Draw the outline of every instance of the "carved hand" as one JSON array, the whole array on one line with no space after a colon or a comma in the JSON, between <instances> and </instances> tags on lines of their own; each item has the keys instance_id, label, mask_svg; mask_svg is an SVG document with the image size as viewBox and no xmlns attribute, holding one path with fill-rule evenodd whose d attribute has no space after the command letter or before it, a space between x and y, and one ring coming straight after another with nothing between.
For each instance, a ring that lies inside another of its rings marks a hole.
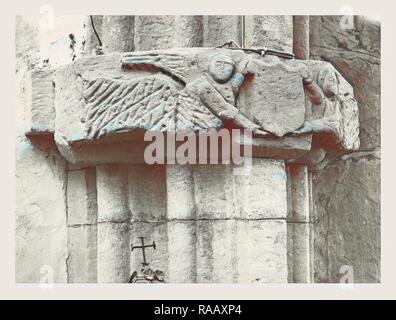
<instances>
[{"instance_id":1,"label":"carved hand","mask_svg":"<svg viewBox=\"0 0 396 320\"><path fill-rule=\"evenodd\" d=\"M335 124L336 125L337 124L334 120L332 124L332 120L327 118L323 118L321 119L314 120L310 121L307 121L299 128L292 133L293 136L309 133L332 133L336 132Z\"/></svg>"},{"instance_id":2,"label":"carved hand","mask_svg":"<svg viewBox=\"0 0 396 320\"><path fill-rule=\"evenodd\" d=\"M244 57L238 64L236 68L236 72L238 72L244 74L248 73L248 65L250 61L251 60L247 57Z\"/></svg>"},{"instance_id":3,"label":"carved hand","mask_svg":"<svg viewBox=\"0 0 396 320\"><path fill-rule=\"evenodd\" d=\"M303 126L302 126L294 131L293 131L291 135L294 136L295 136L308 133L312 133L313 131L313 127L311 122L308 121L304 123Z\"/></svg>"},{"instance_id":4,"label":"carved hand","mask_svg":"<svg viewBox=\"0 0 396 320\"><path fill-rule=\"evenodd\" d=\"M239 113L233 118L234 123L245 129L252 130L250 131L254 132L261 129L260 126L254 123L248 119L243 115L240 113Z\"/></svg>"}]
</instances>

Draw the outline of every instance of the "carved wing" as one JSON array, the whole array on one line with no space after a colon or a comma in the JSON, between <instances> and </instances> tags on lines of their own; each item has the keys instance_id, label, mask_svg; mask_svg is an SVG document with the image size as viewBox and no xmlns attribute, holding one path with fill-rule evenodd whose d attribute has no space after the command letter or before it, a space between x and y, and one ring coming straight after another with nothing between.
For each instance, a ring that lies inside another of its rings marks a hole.
<instances>
[{"instance_id":1,"label":"carved wing","mask_svg":"<svg viewBox=\"0 0 396 320\"><path fill-rule=\"evenodd\" d=\"M139 71L141 70L151 72L161 72L171 77L173 80L185 85L187 80L188 75L193 69L189 60L186 56L174 53L165 53L152 52L148 53L132 53L123 57L122 62L122 67L124 70Z\"/></svg>"},{"instance_id":2,"label":"carved wing","mask_svg":"<svg viewBox=\"0 0 396 320\"><path fill-rule=\"evenodd\" d=\"M169 85L165 82L155 78L145 78L141 80L119 80L98 78L88 83L84 91L84 97L86 101L86 131L89 138L95 139L112 132L123 131L135 128L144 128L152 126L159 121L166 122L170 115L166 117L165 102L170 90Z\"/></svg>"},{"instance_id":3,"label":"carved wing","mask_svg":"<svg viewBox=\"0 0 396 320\"><path fill-rule=\"evenodd\" d=\"M117 132L124 132L139 128L150 130L170 131L176 129L190 129L197 130L222 126L222 121L203 105L198 97L193 96L165 76L151 75L127 80L98 78L91 81L86 81L84 92L84 98L86 102L86 114L85 125L87 138L94 139Z\"/></svg>"}]
</instances>

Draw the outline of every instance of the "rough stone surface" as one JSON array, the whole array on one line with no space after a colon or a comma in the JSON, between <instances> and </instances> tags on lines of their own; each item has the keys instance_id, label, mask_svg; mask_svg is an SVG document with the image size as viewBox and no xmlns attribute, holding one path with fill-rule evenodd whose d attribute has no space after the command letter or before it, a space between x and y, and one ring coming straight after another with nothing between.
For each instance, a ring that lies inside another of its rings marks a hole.
<instances>
[{"instance_id":1,"label":"rough stone surface","mask_svg":"<svg viewBox=\"0 0 396 320\"><path fill-rule=\"evenodd\" d=\"M166 165L144 165L135 165L129 166L129 206L131 213L132 222L164 222L167 216L166 205Z\"/></svg>"},{"instance_id":2,"label":"rough stone surface","mask_svg":"<svg viewBox=\"0 0 396 320\"><path fill-rule=\"evenodd\" d=\"M156 249L150 248L146 249L146 257L151 269L154 270L160 270L164 272L165 276L165 281L169 283L168 258L168 227L166 222L141 222L135 221L131 223L131 245L141 245L139 237L144 237L145 244L151 244L154 240L156 244ZM135 271L139 271L142 267L143 258L141 249L136 249L131 252L131 265L130 269L132 274Z\"/></svg>"},{"instance_id":3,"label":"rough stone surface","mask_svg":"<svg viewBox=\"0 0 396 320\"><path fill-rule=\"evenodd\" d=\"M203 42L203 16L175 16L175 24L174 47L198 47L202 46Z\"/></svg>"},{"instance_id":4,"label":"rough stone surface","mask_svg":"<svg viewBox=\"0 0 396 320\"><path fill-rule=\"evenodd\" d=\"M311 278L311 273L310 268L311 266L310 262L311 256L310 247L311 227L309 223L292 223L293 233L293 239L292 237L293 244L293 278L291 282L296 283L307 283L314 282Z\"/></svg>"},{"instance_id":5,"label":"rough stone surface","mask_svg":"<svg viewBox=\"0 0 396 320\"><path fill-rule=\"evenodd\" d=\"M30 72L37 67L43 67L44 61L49 59L50 67L55 67L72 61L69 33L74 33L77 38L81 27L81 17L63 17L55 18L55 28L51 30L39 27L39 17L25 17L17 16L16 21L16 28L15 33L17 98L16 103L16 155L15 178L16 185L15 268L15 282L20 283L63 283L67 282L67 268L66 261L68 256L67 247L66 204L66 183L65 162L60 156L50 138L46 137L39 137L31 141L25 137L25 133L29 132L31 120L30 113L32 98L37 97L31 87ZM42 98L48 98L45 93Z\"/></svg>"},{"instance_id":6,"label":"rough stone surface","mask_svg":"<svg viewBox=\"0 0 396 320\"><path fill-rule=\"evenodd\" d=\"M286 15L282 16L276 15L267 16L267 15L260 16L254 15L249 15L245 17L245 47L257 47L261 48L265 47L286 52L292 52L293 44L293 20L292 16Z\"/></svg>"},{"instance_id":7,"label":"rough stone surface","mask_svg":"<svg viewBox=\"0 0 396 320\"><path fill-rule=\"evenodd\" d=\"M286 228L286 222L281 220L248 220L246 221L239 221L237 224L236 239L235 243L236 247L236 265L235 282L240 283L253 283L257 282L264 283L287 283L287 251Z\"/></svg>"},{"instance_id":8,"label":"rough stone surface","mask_svg":"<svg viewBox=\"0 0 396 320\"><path fill-rule=\"evenodd\" d=\"M82 54L84 56L88 56L93 55L99 52L101 52L99 40L98 41L97 34L101 40L102 34L103 16L99 15L93 15L84 17L83 24L83 42L84 44ZM97 35L96 35L94 31L93 27L94 25ZM92 21L90 20L92 16Z\"/></svg>"},{"instance_id":9,"label":"rough stone surface","mask_svg":"<svg viewBox=\"0 0 396 320\"><path fill-rule=\"evenodd\" d=\"M259 123L263 129L278 136L282 136L295 130L303 125L305 117L305 102L304 89L302 85L302 71L298 68L288 68L286 64L281 63L276 57L267 57L263 59L253 61L249 69L254 76L242 91L240 96L239 109L249 117L252 117L256 123Z\"/></svg>"},{"instance_id":10,"label":"rough stone surface","mask_svg":"<svg viewBox=\"0 0 396 320\"><path fill-rule=\"evenodd\" d=\"M144 16L135 16L134 49L136 51L151 50L169 48L173 48L174 34L174 16L151 16L148 15Z\"/></svg>"},{"instance_id":11,"label":"rough stone surface","mask_svg":"<svg viewBox=\"0 0 396 320\"><path fill-rule=\"evenodd\" d=\"M102 43L103 52L122 52L133 51L134 35L134 16L103 16L102 25Z\"/></svg>"},{"instance_id":12,"label":"rough stone surface","mask_svg":"<svg viewBox=\"0 0 396 320\"><path fill-rule=\"evenodd\" d=\"M286 204L286 176L283 162L265 159L254 159L251 174L244 176L237 176L233 174L233 167L225 165L198 165L194 167L195 200L197 213L197 252L197 282L215 282L221 283L240 282L244 283L253 282L287 282L286 235L282 235L287 211ZM264 271L267 267L274 271L268 274ZM275 248L280 249L279 253L271 250ZM255 261L254 265L248 261Z\"/></svg>"},{"instance_id":13,"label":"rough stone surface","mask_svg":"<svg viewBox=\"0 0 396 320\"><path fill-rule=\"evenodd\" d=\"M258 219L273 218L282 219L286 218L287 210L286 177L284 162L280 160L260 159L254 159L250 174L238 176L239 182L235 191L235 197L241 199L241 206L242 208L240 217L244 219Z\"/></svg>"},{"instance_id":14,"label":"rough stone surface","mask_svg":"<svg viewBox=\"0 0 396 320\"><path fill-rule=\"evenodd\" d=\"M287 282L286 234L286 221L278 220L216 220L212 221L199 221L197 225L197 282L222 283L252 283L256 282L271 283L282 283Z\"/></svg>"},{"instance_id":15,"label":"rough stone surface","mask_svg":"<svg viewBox=\"0 0 396 320\"><path fill-rule=\"evenodd\" d=\"M129 223L121 223L103 222L98 224L97 229L97 283L127 283L131 274L130 269L130 227Z\"/></svg>"},{"instance_id":16,"label":"rough stone surface","mask_svg":"<svg viewBox=\"0 0 396 320\"><path fill-rule=\"evenodd\" d=\"M197 218L200 219L220 219L233 218L239 215L239 207L236 206L233 198L234 194L234 178L231 167L226 165L197 165L193 167L195 201Z\"/></svg>"},{"instance_id":17,"label":"rough stone surface","mask_svg":"<svg viewBox=\"0 0 396 320\"><path fill-rule=\"evenodd\" d=\"M361 17L355 17L353 29L341 30L340 23L341 16L322 16L320 17L310 16L310 54L312 59L323 59L332 63L342 74L345 79L353 85L355 96L359 107L360 129L361 150L372 150L380 147L380 84L381 80L380 71L380 26Z\"/></svg>"},{"instance_id":18,"label":"rough stone surface","mask_svg":"<svg viewBox=\"0 0 396 320\"><path fill-rule=\"evenodd\" d=\"M68 227L68 241L67 276L68 274L67 283L97 283L97 225L93 224L94 225L87 225Z\"/></svg>"},{"instance_id":19,"label":"rough stone surface","mask_svg":"<svg viewBox=\"0 0 396 320\"><path fill-rule=\"evenodd\" d=\"M67 191L66 195L67 201L67 222L68 228L67 230L68 248L67 269L68 283L93 283L97 282L97 205L96 178L96 172L95 168L91 167L86 169L67 171Z\"/></svg>"},{"instance_id":20,"label":"rough stone surface","mask_svg":"<svg viewBox=\"0 0 396 320\"><path fill-rule=\"evenodd\" d=\"M96 171L93 167L80 170L68 171L67 184L67 222L69 226L75 225L76 226L86 224L95 224L97 221L97 204L96 181Z\"/></svg>"},{"instance_id":21,"label":"rough stone surface","mask_svg":"<svg viewBox=\"0 0 396 320\"><path fill-rule=\"evenodd\" d=\"M197 271L197 283L234 283L235 263L236 256L235 247L235 240L236 220L218 220L210 219L208 220L199 220L197 223L197 263L196 267Z\"/></svg>"},{"instance_id":22,"label":"rough stone surface","mask_svg":"<svg viewBox=\"0 0 396 320\"><path fill-rule=\"evenodd\" d=\"M54 150L39 150L27 139L20 138L17 142L16 157L16 218L15 222L16 232L15 238L16 258L15 262L16 282L20 283L55 282L67 282L66 268L67 248L65 186L65 163ZM43 193L37 187L38 185L47 192Z\"/></svg>"},{"instance_id":23,"label":"rough stone surface","mask_svg":"<svg viewBox=\"0 0 396 320\"><path fill-rule=\"evenodd\" d=\"M231 40L241 43L241 16L226 16L210 15L208 16L203 16L203 24L204 28L203 37L203 46L208 47L216 47L222 45L227 42Z\"/></svg>"},{"instance_id":24,"label":"rough stone surface","mask_svg":"<svg viewBox=\"0 0 396 320\"><path fill-rule=\"evenodd\" d=\"M286 202L286 175L283 161L264 159L254 159L250 174L238 176L234 174L232 166L224 165L198 165L193 168L194 175L195 195L195 203L198 219L259 219L272 218L285 219L287 211Z\"/></svg>"},{"instance_id":25,"label":"rough stone surface","mask_svg":"<svg viewBox=\"0 0 396 320\"><path fill-rule=\"evenodd\" d=\"M195 209L194 188L190 166L174 164L176 165L167 165L166 171L167 195L167 216L169 220L187 220L195 218Z\"/></svg>"},{"instance_id":26,"label":"rough stone surface","mask_svg":"<svg viewBox=\"0 0 396 320\"><path fill-rule=\"evenodd\" d=\"M291 222L296 222L303 223L310 222L309 183L307 166L303 165L289 165L287 169L288 177L288 182L290 190L289 200L288 205L289 203L288 220Z\"/></svg>"},{"instance_id":27,"label":"rough stone surface","mask_svg":"<svg viewBox=\"0 0 396 320\"><path fill-rule=\"evenodd\" d=\"M113 222L115 223L128 222L130 218L130 211L128 205L128 171L126 166L112 165L97 166L97 188L98 222Z\"/></svg>"},{"instance_id":28,"label":"rough stone surface","mask_svg":"<svg viewBox=\"0 0 396 320\"><path fill-rule=\"evenodd\" d=\"M32 87L31 90L32 94L31 109L31 121L29 133L52 133L54 130L54 120L55 116L54 103L54 85L52 81L52 76L53 70L45 69L40 69L31 71L31 83Z\"/></svg>"},{"instance_id":29,"label":"rough stone surface","mask_svg":"<svg viewBox=\"0 0 396 320\"><path fill-rule=\"evenodd\" d=\"M124 283L128 281L130 274L130 211L128 205L128 171L126 166L116 165L105 165L96 167L97 177L98 220L97 251L97 281L100 283Z\"/></svg>"},{"instance_id":30,"label":"rough stone surface","mask_svg":"<svg viewBox=\"0 0 396 320\"><path fill-rule=\"evenodd\" d=\"M314 216L315 230L314 248L315 266L315 282L339 282L341 277L340 268L344 265L352 266L354 275L354 283L380 282L380 171L378 155L357 153L336 161L320 171L315 173L313 177Z\"/></svg>"},{"instance_id":31,"label":"rough stone surface","mask_svg":"<svg viewBox=\"0 0 396 320\"><path fill-rule=\"evenodd\" d=\"M162 270L165 274L165 281L168 282L168 240L167 217L166 177L166 166L133 165L129 167L129 206L131 213L131 244L136 245L140 245L140 241L139 237L144 237L145 243L150 244L154 241L156 242L156 249L150 248L146 250L146 256L152 270ZM134 250L131 254L131 273L135 271L139 271L142 267L141 263L143 262L141 250Z\"/></svg>"},{"instance_id":32,"label":"rough stone surface","mask_svg":"<svg viewBox=\"0 0 396 320\"><path fill-rule=\"evenodd\" d=\"M192 283L196 282L196 225L195 221L187 220L168 221L168 268L168 278L170 283Z\"/></svg>"},{"instance_id":33,"label":"rough stone surface","mask_svg":"<svg viewBox=\"0 0 396 320\"><path fill-rule=\"evenodd\" d=\"M314 256L315 282L337 282L341 279L340 269L343 264L353 266L354 282L380 282L380 161L379 157L380 139L380 25L363 17L352 17L350 28L342 29L341 16L310 16L310 46L311 58L316 59L320 58L330 62L341 72L343 76L353 87L359 110L360 134L360 151L339 159L330 158L325 160L321 168L328 162L328 167L313 173L313 196L315 220L314 229Z\"/></svg>"},{"instance_id":34,"label":"rough stone surface","mask_svg":"<svg viewBox=\"0 0 396 320\"><path fill-rule=\"evenodd\" d=\"M196 282L196 238L195 205L191 170L189 166L183 166L177 165L167 165L166 173L167 191L167 204L168 230L168 247L169 257L168 262L169 278L170 282L178 282L191 283Z\"/></svg>"},{"instance_id":35,"label":"rough stone surface","mask_svg":"<svg viewBox=\"0 0 396 320\"><path fill-rule=\"evenodd\" d=\"M253 138L252 143L252 154L254 158L267 158L280 159L292 161L293 158L297 160L309 152L312 148L312 134L305 134L298 136L285 136L279 139L267 139Z\"/></svg>"}]
</instances>

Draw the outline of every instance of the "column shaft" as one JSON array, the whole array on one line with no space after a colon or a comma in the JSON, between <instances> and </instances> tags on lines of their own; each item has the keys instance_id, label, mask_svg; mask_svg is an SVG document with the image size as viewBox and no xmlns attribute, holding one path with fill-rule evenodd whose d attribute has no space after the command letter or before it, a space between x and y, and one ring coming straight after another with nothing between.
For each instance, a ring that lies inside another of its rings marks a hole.
<instances>
[{"instance_id":1,"label":"column shaft","mask_svg":"<svg viewBox=\"0 0 396 320\"><path fill-rule=\"evenodd\" d=\"M202 16L175 16L175 26L174 47L198 47L202 46L203 38L203 29Z\"/></svg>"},{"instance_id":2,"label":"column shaft","mask_svg":"<svg viewBox=\"0 0 396 320\"><path fill-rule=\"evenodd\" d=\"M293 51L296 58L308 60L309 58L309 16L293 16Z\"/></svg>"},{"instance_id":3,"label":"column shaft","mask_svg":"<svg viewBox=\"0 0 396 320\"><path fill-rule=\"evenodd\" d=\"M291 52L293 48L293 18L289 15L284 15L280 16L274 15L269 16L267 15L250 15L245 17L245 43L246 47L261 47L265 46L269 48Z\"/></svg>"},{"instance_id":4,"label":"column shaft","mask_svg":"<svg viewBox=\"0 0 396 320\"><path fill-rule=\"evenodd\" d=\"M134 36L134 16L127 15L125 16L109 16L105 15L107 16L103 16L103 28L102 26L103 34L102 38L104 52L127 52L133 50Z\"/></svg>"},{"instance_id":5,"label":"column shaft","mask_svg":"<svg viewBox=\"0 0 396 320\"><path fill-rule=\"evenodd\" d=\"M85 39L84 48L84 56L88 56L93 55L95 54L96 50L100 45L99 40L102 36L102 30L103 16L99 15L94 15L96 16L92 16L92 20L91 21L91 16L86 16L84 24L85 30L84 41ZM96 30L97 36L95 33Z\"/></svg>"},{"instance_id":6,"label":"column shaft","mask_svg":"<svg viewBox=\"0 0 396 320\"><path fill-rule=\"evenodd\" d=\"M288 221L289 235L291 236L292 246L289 250L292 250L291 256L292 262L292 280L296 283L310 283L310 222L309 218L310 214L309 185L309 179L307 166L303 165L290 165L288 168L289 198L289 214Z\"/></svg>"},{"instance_id":7,"label":"column shaft","mask_svg":"<svg viewBox=\"0 0 396 320\"><path fill-rule=\"evenodd\" d=\"M118 165L103 165L97 167L97 185L98 207L97 264L97 277L99 283L124 283L128 281L130 274L130 234L129 229L130 212L128 206L128 173L125 167Z\"/></svg>"},{"instance_id":8,"label":"column shaft","mask_svg":"<svg viewBox=\"0 0 396 320\"><path fill-rule=\"evenodd\" d=\"M195 205L192 175L188 166L174 165L167 165L167 203L168 225L168 239L169 261L168 269L169 275L169 282L174 283L191 283L196 282L196 234Z\"/></svg>"},{"instance_id":9,"label":"column shaft","mask_svg":"<svg viewBox=\"0 0 396 320\"><path fill-rule=\"evenodd\" d=\"M67 271L69 283L95 283L97 280L97 262L96 258L97 248L97 228L96 224L97 218L96 176L95 168L91 167L78 170L68 171L67 188L67 214L68 236L68 248Z\"/></svg>"},{"instance_id":10,"label":"column shaft","mask_svg":"<svg viewBox=\"0 0 396 320\"><path fill-rule=\"evenodd\" d=\"M240 44L241 42L241 16L229 15L211 15L203 17L203 23L204 27L203 34L203 46L206 47L218 46L223 44L228 41L233 40Z\"/></svg>"}]
</instances>

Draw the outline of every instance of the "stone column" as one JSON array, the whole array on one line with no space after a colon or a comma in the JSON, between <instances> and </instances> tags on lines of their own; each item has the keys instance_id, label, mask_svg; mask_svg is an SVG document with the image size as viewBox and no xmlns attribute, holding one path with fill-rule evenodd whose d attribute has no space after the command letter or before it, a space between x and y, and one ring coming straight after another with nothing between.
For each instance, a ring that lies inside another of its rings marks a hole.
<instances>
[{"instance_id":1,"label":"stone column","mask_svg":"<svg viewBox=\"0 0 396 320\"><path fill-rule=\"evenodd\" d=\"M218 46L223 44L228 41L233 40L240 44L241 42L241 16L229 15L224 15L220 16L216 15L203 16L204 33L203 31L203 46L206 47Z\"/></svg>"},{"instance_id":2,"label":"stone column","mask_svg":"<svg viewBox=\"0 0 396 320\"><path fill-rule=\"evenodd\" d=\"M203 40L203 16L175 16L175 26L174 47L198 47L202 46Z\"/></svg>"},{"instance_id":3,"label":"stone column","mask_svg":"<svg viewBox=\"0 0 396 320\"><path fill-rule=\"evenodd\" d=\"M304 59L309 60L309 16L293 16L293 51L296 58L300 59Z\"/></svg>"},{"instance_id":4,"label":"stone column","mask_svg":"<svg viewBox=\"0 0 396 320\"><path fill-rule=\"evenodd\" d=\"M135 51L139 51L161 49L172 48L174 39L174 16L145 15L141 16L135 16L135 23L134 48Z\"/></svg>"},{"instance_id":5,"label":"stone column","mask_svg":"<svg viewBox=\"0 0 396 320\"><path fill-rule=\"evenodd\" d=\"M165 281L168 282L168 247L167 224L166 201L166 165L158 165L136 164L129 166L129 207L132 213L131 222L131 245L140 245L140 241L139 237L144 237L145 243L150 244L155 241L156 245L156 249L150 248L146 250L146 257L151 269L164 271L165 277ZM142 254L141 250L135 250L131 252L131 273L141 270L142 265Z\"/></svg>"},{"instance_id":6,"label":"stone column","mask_svg":"<svg viewBox=\"0 0 396 320\"><path fill-rule=\"evenodd\" d=\"M307 166L303 165L289 165L287 170L288 174L288 190L289 196L288 200L289 204L288 223L288 230L289 240L291 240L291 245L289 246L291 261L289 260L291 264L289 270L292 274L291 280L295 283L310 283L310 204L309 175Z\"/></svg>"},{"instance_id":7,"label":"stone column","mask_svg":"<svg viewBox=\"0 0 396 320\"><path fill-rule=\"evenodd\" d=\"M130 211L128 207L128 172L126 167L118 165L102 165L97 167L97 185L98 207L97 263L97 278L99 283L123 283L127 282L130 275L130 235L129 231L130 219Z\"/></svg>"},{"instance_id":8,"label":"stone column","mask_svg":"<svg viewBox=\"0 0 396 320\"><path fill-rule=\"evenodd\" d=\"M96 184L96 175L94 167L68 171L67 186L67 215L68 237L68 252L67 267L68 283L95 283L97 280L97 262L96 258L97 248L97 207Z\"/></svg>"},{"instance_id":9,"label":"stone column","mask_svg":"<svg viewBox=\"0 0 396 320\"><path fill-rule=\"evenodd\" d=\"M169 259L168 263L169 283L191 283L196 282L196 231L195 208L195 204L193 188L193 181L190 169L186 164L185 166L177 165L167 165L167 204L168 226L168 241Z\"/></svg>"},{"instance_id":10,"label":"stone column","mask_svg":"<svg viewBox=\"0 0 396 320\"><path fill-rule=\"evenodd\" d=\"M97 252L97 278L99 283L123 283L127 282L130 276L130 220L131 216L128 204L128 170L126 166L112 164L97 166L98 219ZM102 45L104 53L132 51L134 39L134 16L103 16L102 21Z\"/></svg>"},{"instance_id":11,"label":"stone column","mask_svg":"<svg viewBox=\"0 0 396 320\"><path fill-rule=\"evenodd\" d=\"M263 159L253 159L251 174L238 176L235 188L235 196L239 198L240 208L240 216L237 222L237 230L235 243L237 260L234 281L240 283L256 282L269 283L287 283L287 228L286 224L287 208L287 196L285 164L283 160Z\"/></svg>"},{"instance_id":12,"label":"stone column","mask_svg":"<svg viewBox=\"0 0 396 320\"><path fill-rule=\"evenodd\" d=\"M93 55L95 54L96 50L100 45L99 39L101 39L102 35L103 16L99 15L94 15L96 16L92 16L92 20L91 21L91 16L86 16L85 19L84 26L85 30L84 39L85 40L84 47L84 56L88 56ZM95 29L97 34L96 36L95 31Z\"/></svg>"},{"instance_id":13,"label":"stone column","mask_svg":"<svg viewBox=\"0 0 396 320\"><path fill-rule=\"evenodd\" d=\"M286 171L284 162L279 160L255 159L256 166L266 182L257 183L256 188L249 188L251 192L252 203L245 202L245 207L249 208L255 204L261 208L253 211L252 219L258 214L257 218L271 218L267 220L249 221L251 230L250 235L251 239L250 246L261 243L261 245L256 245L259 249L255 251L249 247L241 248L241 253L250 251L251 259L258 262L250 273L243 274L243 266L249 267L248 259L241 259L239 275L239 281L248 280L253 281L255 275L261 282L286 282L291 280L288 276L289 267L293 259L288 259L291 240L288 236L289 228L286 222L287 212L288 193L286 181ZM293 51L293 19L292 15L278 16L254 16L245 16L245 47L266 47L289 52ZM262 201L254 200L255 195L262 195ZM247 185L252 185L253 179L246 179ZM243 209L247 214L252 209ZM264 188L263 192L256 192L260 188ZM264 276L260 277L260 268ZM273 191L275 186L277 190Z\"/></svg>"},{"instance_id":14,"label":"stone column","mask_svg":"<svg viewBox=\"0 0 396 320\"><path fill-rule=\"evenodd\" d=\"M133 50L134 34L134 16L109 16L105 15L107 16L103 16L103 25L102 29L103 37L102 41L103 43L103 52L127 52Z\"/></svg>"},{"instance_id":15,"label":"stone column","mask_svg":"<svg viewBox=\"0 0 396 320\"><path fill-rule=\"evenodd\" d=\"M290 255L292 259L291 265L292 281L296 283L308 283L311 279L311 237L310 212L312 212L311 203L311 191L310 174L306 165L289 165L288 170L289 194L289 213L288 222L289 236L292 243ZM296 58L309 60L309 16L293 16L293 51Z\"/></svg>"},{"instance_id":16,"label":"stone column","mask_svg":"<svg viewBox=\"0 0 396 320\"><path fill-rule=\"evenodd\" d=\"M236 254L236 240L235 236L238 221L234 218L239 212L238 198L236 193L234 181L233 168L229 165L216 164L218 165L200 165L194 166L193 172L194 176L194 188L197 222L197 283L230 283L234 282Z\"/></svg>"},{"instance_id":17,"label":"stone column","mask_svg":"<svg viewBox=\"0 0 396 320\"><path fill-rule=\"evenodd\" d=\"M170 283L189 283L196 282L196 229L193 186L193 181L189 166L173 165L166 165L166 187L168 242L168 274L165 276ZM174 47L197 47L202 45L202 17L198 16L136 16L135 23L135 51L141 50L164 49Z\"/></svg>"},{"instance_id":18,"label":"stone column","mask_svg":"<svg viewBox=\"0 0 396 320\"><path fill-rule=\"evenodd\" d=\"M197 222L197 276L198 282L230 283L287 283L287 254L286 231L287 200L286 177L284 161L269 159L253 159L251 171L245 175L235 175L231 165L202 165L194 168L195 195Z\"/></svg>"},{"instance_id":19,"label":"stone column","mask_svg":"<svg viewBox=\"0 0 396 320\"><path fill-rule=\"evenodd\" d=\"M265 47L291 52L293 47L293 19L291 15L277 16L257 16L254 15L245 17L245 43L246 47Z\"/></svg>"}]
</instances>

